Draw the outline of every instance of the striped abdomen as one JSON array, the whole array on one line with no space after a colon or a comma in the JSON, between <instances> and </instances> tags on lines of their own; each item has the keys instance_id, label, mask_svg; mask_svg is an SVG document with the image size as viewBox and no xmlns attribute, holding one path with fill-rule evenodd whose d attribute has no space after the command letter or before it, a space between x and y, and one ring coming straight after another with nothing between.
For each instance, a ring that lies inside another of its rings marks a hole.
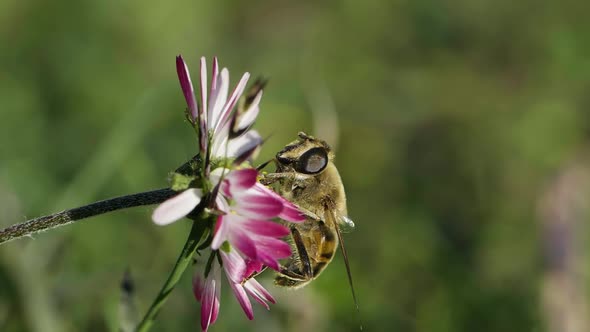
<instances>
[{"instance_id":1,"label":"striped abdomen","mask_svg":"<svg viewBox=\"0 0 590 332\"><path fill-rule=\"evenodd\" d=\"M309 220L304 223L299 225L294 225L291 230L291 234L293 245L293 256L284 266L285 270L274 279L277 285L288 287L300 287L305 285L319 275L331 261L336 251L338 244L337 236L334 229L329 227L322 221Z\"/></svg>"}]
</instances>

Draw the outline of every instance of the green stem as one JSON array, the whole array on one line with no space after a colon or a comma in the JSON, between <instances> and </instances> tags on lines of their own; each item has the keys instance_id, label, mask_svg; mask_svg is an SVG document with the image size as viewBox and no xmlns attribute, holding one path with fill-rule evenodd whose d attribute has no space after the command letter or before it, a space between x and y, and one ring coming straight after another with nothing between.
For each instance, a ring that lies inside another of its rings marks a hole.
<instances>
[{"instance_id":1,"label":"green stem","mask_svg":"<svg viewBox=\"0 0 590 332\"><path fill-rule=\"evenodd\" d=\"M175 195L177 193L170 189L160 189L151 191L117 197L97 202L87 205L26 221L0 230L0 245L11 240L17 239L24 236L29 236L33 234L94 216L121 209L146 205L150 205L160 203Z\"/></svg>"},{"instance_id":2,"label":"green stem","mask_svg":"<svg viewBox=\"0 0 590 332\"><path fill-rule=\"evenodd\" d=\"M141 321L136 328L136 332L146 332L151 328L159 311L168 298L171 292L179 281L184 272L191 262L194 253L206 228L207 223L203 220L196 219L193 223L192 228L180 255L168 278L162 287L156 298Z\"/></svg>"}]
</instances>

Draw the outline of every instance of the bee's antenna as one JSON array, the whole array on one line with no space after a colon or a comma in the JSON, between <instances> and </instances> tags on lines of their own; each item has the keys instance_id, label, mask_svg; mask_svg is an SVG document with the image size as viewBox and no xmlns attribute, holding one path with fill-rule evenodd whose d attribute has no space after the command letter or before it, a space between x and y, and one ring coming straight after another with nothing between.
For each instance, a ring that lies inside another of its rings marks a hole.
<instances>
[{"instance_id":1,"label":"bee's antenna","mask_svg":"<svg viewBox=\"0 0 590 332\"><path fill-rule=\"evenodd\" d=\"M342 254L344 260L348 278L349 284L352 294L353 299L356 309L359 321L359 330L362 331L363 327L361 319L359 306L357 297L354 289L352 277L347 253L344 244L340 229L336 223L336 229L339 241Z\"/></svg>"},{"instance_id":2,"label":"bee's antenna","mask_svg":"<svg viewBox=\"0 0 590 332\"><path fill-rule=\"evenodd\" d=\"M257 167L256 168L257 171L259 171L263 169L271 162L275 160L274 158L272 159L271 159L263 163Z\"/></svg>"},{"instance_id":3,"label":"bee's antenna","mask_svg":"<svg viewBox=\"0 0 590 332\"><path fill-rule=\"evenodd\" d=\"M263 163L257 167L256 168L257 171L259 171L263 169L271 162L275 161L275 158L273 158ZM271 134L264 138L261 144L262 145L268 141L272 136L274 134Z\"/></svg>"},{"instance_id":4,"label":"bee's antenna","mask_svg":"<svg viewBox=\"0 0 590 332\"><path fill-rule=\"evenodd\" d=\"M262 144L266 143L274 134L275 133L273 133L269 134L265 139L264 137Z\"/></svg>"}]
</instances>

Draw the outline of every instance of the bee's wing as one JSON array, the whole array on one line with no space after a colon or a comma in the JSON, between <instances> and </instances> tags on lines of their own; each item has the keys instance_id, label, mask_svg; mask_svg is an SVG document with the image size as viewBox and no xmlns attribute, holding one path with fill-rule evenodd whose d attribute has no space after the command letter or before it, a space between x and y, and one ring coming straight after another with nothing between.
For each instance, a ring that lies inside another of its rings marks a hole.
<instances>
[{"instance_id":1,"label":"bee's wing","mask_svg":"<svg viewBox=\"0 0 590 332\"><path fill-rule=\"evenodd\" d=\"M337 234L340 245L341 252L344 260L348 278L353 298L354 303L356 307L357 312L360 316L360 312L358 302L354 288L353 283L347 252L344 245L343 238L341 232L340 226L343 222L348 224L352 224L352 227L354 227L354 223L348 217L344 216L340 216L333 210L326 210L326 218L331 220L327 224L333 223ZM362 330L362 323L359 328Z\"/></svg>"},{"instance_id":2,"label":"bee's wing","mask_svg":"<svg viewBox=\"0 0 590 332\"><path fill-rule=\"evenodd\" d=\"M344 233L348 233L352 232L355 228L355 223L347 216L341 215L340 214L336 220L338 220L338 224L340 231Z\"/></svg>"}]
</instances>

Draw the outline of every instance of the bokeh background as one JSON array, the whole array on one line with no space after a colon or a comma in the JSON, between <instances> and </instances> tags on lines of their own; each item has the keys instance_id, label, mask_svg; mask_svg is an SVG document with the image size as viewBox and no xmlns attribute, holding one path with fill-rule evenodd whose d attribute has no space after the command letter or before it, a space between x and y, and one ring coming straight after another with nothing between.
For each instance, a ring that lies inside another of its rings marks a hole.
<instances>
[{"instance_id":1,"label":"bokeh background","mask_svg":"<svg viewBox=\"0 0 590 332\"><path fill-rule=\"evenodd\" d=\"M167 186L167 173L195 154L198 142L183 117L184 102L175 73L174 56L182 53L196 77L199 57L216 55L230 70L233 85L244 70L270 78L256 127L268 140L259 160L267 159L303 130L337 145L337 163L347 189L350 215L358 228L345 237L360 304L360 317L366 331L588 331L589 265L587 196L590 176L589 146L590 58L588 7L584 2L384 0L354 1L108 1L2 1L0 10L0 226L7 226L31 218L114 196ZM173 264L189 229L188 221L161 228L150 222L151 206L112 213L0 247L0 331L118 331L121 279L128 268L135 283L135 303L140 314L146 310ZM271 274L262 279L280 302L269 312L257 306L253 322L247 320L226 286L223 291L220 318L211 331L358 331L358 322L340 255L317 281L299 292L271 287ZM189 271L158 317L154 331L198 331L199 308L191 293Z\"/></svg>"}]
</instances>

